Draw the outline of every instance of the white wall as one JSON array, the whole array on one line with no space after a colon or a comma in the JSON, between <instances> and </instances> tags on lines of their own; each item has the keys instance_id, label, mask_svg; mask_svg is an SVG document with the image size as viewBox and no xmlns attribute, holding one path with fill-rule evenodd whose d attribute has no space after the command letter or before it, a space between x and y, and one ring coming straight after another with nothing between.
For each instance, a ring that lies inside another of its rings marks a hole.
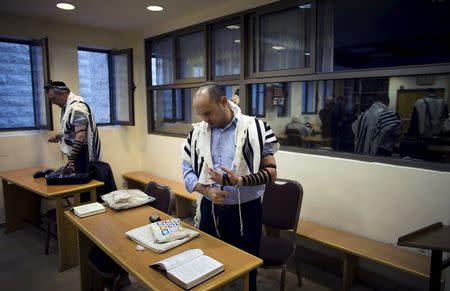
<instances>
[{"instance_id":1,"label":"white wall","mask_svg":"<svg viewBox=\"0 0 450 291\"><path fill-rule=\"evenodd\" d=\"M142 151L141 138L146 133L145 84L143 48L143 35L123 33L73 25L68 25L29 18L0 14L0 35L18 38L32 38L36 39L48 37L49 43L50 73L53 80L64 80L74 93L79 94L77 52L78 46L109 49L120 49L133 47L134 59L134 79L137 87L135 94L136 126L132 127L124 126L114 126L100 127L99 131L102 147L101 159L111 164L118 187L122 185L122 173L128 171L139 169L141 165L140 152ZM0 133L0 171L44 164L56 168L63 164L58 144L48 144L47 139L53 134L59 131L60 108L53 105L53 114L54 132L45 131L13 132L6 132ZM4 222L3 190L1 190L0 201L0 223Z\"/></svg>"},{"instance_id":2,"label":"white wall","mask_svg":"<svg viewBox=\"0 0 450 291\"><path fill-rule=\"evenodd\" d=\"M399 236L438 221L448 224L450 220L450 173L441 172L350 160L282 151L275 155L277 162L278 176L299 181L304 189L304 196L301 217L384 242L395 244ZM151 161L148 166L144 164L143 169L157 174L164 177L182 182L180 153L183 139L152 135L148 135L146 149L144 153L145 160ZM161 155L166 158L160 160Z\"/></svg>"}]
</instances>

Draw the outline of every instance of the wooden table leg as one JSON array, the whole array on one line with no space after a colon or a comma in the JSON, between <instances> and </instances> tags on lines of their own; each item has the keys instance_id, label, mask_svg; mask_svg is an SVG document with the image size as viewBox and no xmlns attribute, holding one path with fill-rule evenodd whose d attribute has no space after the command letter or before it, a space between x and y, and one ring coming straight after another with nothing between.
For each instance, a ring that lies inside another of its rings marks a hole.
<instances>
[{"instance_id":1,"label":"wooden table leg","mask_svg":"<svg viewBox=\"0 0 450 291\"><path fill-rule=\"evenodd\" d=\"M343 290L349 290L351 287L354 279L356 275L356 256L353 255L349 253L344 253L343 272Z\"/></svg>"},{"instance_id":2,"label":"wooden table leg","mask_svg":"<svg viewBox=\"0 0 450 291\"><path fill-rule=\"evenodd\" d=\"M5 218L5 233L12 232L21 228L25 225L25 221L37 225L39 224L40 216L40 197L34 193L20 187L14 184L10 184L6 181L4 179L2 183L4 196Z\"/></svg>"},{"instance_id":3,"label":"wooden table leg","mask_svg":"<svg viewBox=\"0 0 450 291\"><path fill-rule=\"evenodd\" d=\"M82 232L79 230L77 230L79 246L78 244L79 256L80 270L81 286L81 290L86 291L91 289L90 286L93 281L93 271L92 267L88 264L88 257L91 249L95 247L94 243Z\"/></svg>"},{"instance_id":4,"label":"wooden table leg","mask_svg":"<svg viewBox=\"0 0 450 291\"><path fill-rule=\"evenodd\" d=\"M249 274L248 272L244 275L243 280L243 290L248 291L249 289Z\"/></svg>"},{"instance_id":5,"label":"wooden table leg","mask_svg":"<svg viewBox=\"0 0 450 291\"><path fill-rule=\"evenodd\" d=\"M59 271L63 271L75 266L78 265L78 250L77 246L78 244L77 240L76 229L74 225L67 220L64 215L64 201L63 197L59 197L55 199L56 205L57 230L59 258L58 259ZM73 194L75 204L79 204L80 198L80 193Z\"/></svg>"}]
</instances>

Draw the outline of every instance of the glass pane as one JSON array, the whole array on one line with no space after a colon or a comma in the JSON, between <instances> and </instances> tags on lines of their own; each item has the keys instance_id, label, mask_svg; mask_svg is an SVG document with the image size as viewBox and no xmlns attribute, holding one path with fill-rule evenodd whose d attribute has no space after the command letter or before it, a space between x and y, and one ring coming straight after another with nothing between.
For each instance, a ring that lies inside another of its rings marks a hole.
<instances>
[{"instance_id":1,"label":"glass pane","mask_svg":"<svg viewBox=\"0 0 450 291\"><path fill-rule=\"evenodd\" d=\"M28 45L0 42L0 128L10 128L35 127L34 113L33 94L31 72L30 49Z\"/></svg>"},{"instance_id":2,"label":"glass pane","mask_svg":"<svg viewBox=\"0 0 450 291\"><path fill-rule=\"evenodd\" d=\"M172 90L163 90L162 93L162 101L164 117L164 120L169 121L174 121L173 111L174 109L173 99L172 94Z\"/></svg>"},{"instance_id":3,"label":"glass pane","mask_svg":"<svg viewBox=\"0 0 450 291\"><path fill-rule=\"evenodd\" d=\"M156 131L161 132L180 134L187 134L192 128L192 114L191 109L192 95L197 91L193 88L186 88L184 89L178 89L156 90L152 90L152 97L151 101L153 105L153 123ZM193 122L201 121L198 119Z\"/></svg>"},{"instance_id":4,"label":"glass pane","mask_svg":"<svg viewBox=\"0 0 450 291\"><path fill-rule=\"evenodd\" d=\"M176 89L176 120L178 121L191 122L191 109L192 97L193 93L195 90L190 88L187 88L183 89Z\"/></svg>"},{"instance_id":5,"label":"glass pane","mask_svg":"<svg viewBox=\"0 0 450 291\"><path fill-rule=\"evenodd\" d=\"M151 41L151 56L152 84L155 85L169 84L173 83L173 43L172 38L164 38L160 39Z\"/></svg>"},{"instance_id":6,"label":"glass pane","mask_svg":"<svg viewBox=\"0 0 450 291\"><path fill-rule=\"evenodd\" d=\"M399 0L385 1L382 6L378 0L361 1L355 0L342 0L335 3L333 11L335 15L322 20L323 24L330 27L334 24L334 31L329 30L323 39L334 39L334 52L327 52L328 54L333 53L334 64L333 71L423 64L442 63L450 62L450 43L442 40L450 38L450 20L449 16L450 6L450 1L417 1ZM324 71L329 71L330 67L323 67Z\"/></svg>"},{"instance_id":7,"label":"glass pane","mask_svg":"<svg viewBox=\"0 0 450 291\"><path fill-rule=\"evenodd\" d=\"M128 60L128 54L121 54L119 55L113 55L113 66L114 84L115 112L115 116L117 121L130 121L130 113L129 109L130 95L129 83Z\"/></svg>"},{"instance_id":8,"label":"glass pane","mask_svg":"<svg viewBox=\"0 0 450 291\"><path fill-rule=\"evenodd\" d=\"M33 66L33 82L35 98L35 110L36 126L43 127L48 126L47 121L47 104L44 87L45 84L44 79L43 62L42 47L33 45L31 48Z\"/></svg>"},{"instance_id":9,"label":"glass pane","mask_svg":"<svg viewBox=\"0 0 450 291\"><path fill-rule=\"evenodd\" d=\"M177 60L178 68L177 75L179 79L186 79L199 77L203 77L204 75L205 54L204 49L204 37L203 32L198 32L190 34L179 37L176 39L177 47Z\"/></svg>"},{"instance_id":10,"label":"glass pane","mask_svg":"<svg viewBox=\"0 0 450 291\"><path fill-rule=\"evenodd\" d=\"M289 69L306 68L310 66L310 60L311 46L309 40L310 37L309 32L311 25L310 21L312 14L311 4L305 4L294 8L261 16L260 45L260 70L265 71Z\"/></svg>"},{"instance_id":11,"label":"glass pane","mask_svg":"<svg viewBox=\"0 0 450 291\"><path fill-rule=\"evenodd\" d=\"M214 76L235 75L240 74L240 28L238 24L231 25L224 27L212 30L212 59L214 74Z\"/></svg>"},{"instance_id":12,"label":"glass pane","mask_svg":"<svg viewBox=\"0 0 450 291\"><path fill-rule=\"evenodd\" d=\"M301 91L302 99L302 112L303 114L316 113L316 96L315 85L315 81L304 81L306 82L302 82L302 93Z\"/></svg>"},{"instance_id":13,"label":"glass pane","mask_svg":"<svg viewBox=\"0 0 450 291\"><path fill-rule=\"evenodd\" d=\"M88 105L89 105L97 123L110 123L110 99L109 74L108 53L97 52L78 50L78 68L80 88L80 94L85 100Z\"/></svg>"}]
</instances>

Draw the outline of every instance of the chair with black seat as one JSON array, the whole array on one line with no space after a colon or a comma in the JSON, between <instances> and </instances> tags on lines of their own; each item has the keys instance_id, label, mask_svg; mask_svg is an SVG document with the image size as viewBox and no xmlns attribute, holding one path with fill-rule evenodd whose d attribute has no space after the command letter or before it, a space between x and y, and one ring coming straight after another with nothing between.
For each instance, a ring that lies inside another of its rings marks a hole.
<instances>
[{"instance_id":1,"label":"chair with black seat","mask_svg":"<svg viewBox=\"0 0 450 291\"><path fill-rule=\"evenodd\" d=\"M157 183L158 182L151 181L146 185L145 192L146 194L155 198L156 198L154 201L149 203L149 205L165 213L170 214L172 205L172 192L170 188L168 186Z\"/></svg>"},{"instance_id":2,"label":"chair with black seat","mask_svg":"<svg viewBox=\"0 0 450 291\"><path fill-rule=\"evenodd\" d=\"M88 262L91 267L95 273L101 276L103 280L102 280L101 285L105 282L102 281L105 280L110 282L110 289L113 291L119 290L121 286L121 281L124 280L125 284L129 284L129 280L127 281L128 277L128 273L119 265L113 260L103 251L98 247L94 247L89 253L88 258ZM94 274L93 272L91 279L91 290L94 286ZM104 286L102 286L98 289L104 290Z\"/></svg>"},{"instance_id":3,"label":"chair with black seat","mask_svg":"<svg viewBox=\"0 0 450 291\"><path fill-rule=\"evenodd\" d=\"M295 255L296 247L296 230L298 225L303 195L303 190L301 185L297 182L290 180L280 180L267 186L263 196L262 205L262 212L263 233L260 246L260 257L263 261L262 268L282 268L281 277L280 290L285 290L285 279L288 261ZM302 285L300 270L297 264L297 272L298 286Z\"/></svg>"}]
</instances>

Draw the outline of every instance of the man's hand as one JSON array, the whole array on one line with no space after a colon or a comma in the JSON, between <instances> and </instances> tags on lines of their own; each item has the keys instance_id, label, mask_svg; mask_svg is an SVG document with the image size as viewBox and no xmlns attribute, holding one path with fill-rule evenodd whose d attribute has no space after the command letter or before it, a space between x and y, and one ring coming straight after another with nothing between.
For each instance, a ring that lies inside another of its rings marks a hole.
<instances>
[{"instance_id":1,"label":"man's hand","mask_svg":"<svg viewBox=\"0 0 450 291\"><path fill-rule=\"evenodd\" d=\"M223 204L225 198L228 197L230 193L227 192L219 189L217 188L209 188L205 195L215 204Z\"/></svg>"},{"instance_id":2,"label":"man's hand","mask_svg":"<svg viewBox=\"0 0 450 291\"><path fill-rule=\"evenodd\" d=\"M219 172L212 168L208 168L211 180L221 185L224 185L223 177L223 173ZM223 166L221 166L221 169L227 174L230 181L230 185L232 186L236 185L238 181L238 177L234 172L227 168Z\"/></svg>"},{"instance_id":3,"label":"man's hand","mask_svg":"<svg viewBox=\"0 0 450 291\"><path fill-rule=\"evenodd\" d=\"M61 140L61 135L59 134L57 134L53 136L48 139L48 142L53 143L59 143Z\"/></svg>"}]
</instances>

